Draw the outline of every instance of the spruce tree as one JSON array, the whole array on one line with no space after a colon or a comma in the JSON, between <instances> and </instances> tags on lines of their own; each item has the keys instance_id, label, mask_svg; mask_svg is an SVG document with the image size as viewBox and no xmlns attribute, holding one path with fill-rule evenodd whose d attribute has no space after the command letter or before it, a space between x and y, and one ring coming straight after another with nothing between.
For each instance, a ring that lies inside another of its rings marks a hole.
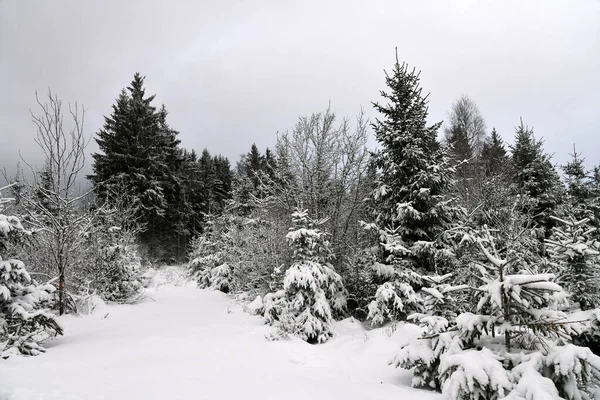
<instances>
[{"instance_id":1,"label":"spruce tree","mask_svg":"<svg viewBox=\"0 0 600 400\"><path fill-rule=\"evenodd\" d=\"M345 310L347 293L343 285L342 278L333 268L330 262L332 255L327 233L320 230L319 226L324 221L315 221L310 218L306 210L296 210L292 215L293 225L286 237L288 244L293 251L292 264L286 271L283 280L283 289L276 291L265 296L265 315L269 323L276 325L286 334L292 334L310 343L322 343L328 340L333 334L332 324L335 311L341 313Z\"/></svg>"},{"instance_id":2,"label":"spruce tree","mask_svg":"<svg viewBox=\"0 0 600 400\"><path fill-rule=\"evenodd\" d=\"M522 224L515 221L515 228L508 231L491 230L486 227L465 234L465 240L474 242L484 256L473 265L473 272L479 281L468 287L469 299L474 305L470 311L454 316L450 313L445 315L439 305L457 307L448 290L432 292L438 303L429 313L417 314L413 316L426 330L421 339L402 347L393 364L414 371L413 385L431 387L442 391L445 397L454 399L543 398L586 399L600 381L600 359L588 349L570 344L570 336L577 332L578 323L561 311L568 295L555 280L555 274L539 273L545 266L542 259L535 254L533 259L525 256L523 241L529 241L528 232L523 232Z\"/></svg>"},{"instance_id":3,"label":"spruce tree","mask_svg":"<svg viewBox=\"0 0 600 400\"><path fill-rule=\"evenodd\" d=\"M446 197L452 181L449 161L437 140L437 133L441 123L428 126L427 121L428 112L427 97L423 95L419 82L419 74L414 69L410 70L407 64L400 64L397 59L391 74L386 73L387 90L380 93L387 102L385 104L373 103L380 116L373 125L377 142L381 148L372 156L373 165L379 170L379 184L373 195L374 213L375 222L378 227L394 235L401 246L407 250L403 263L406 268L430 271L443 270L448 267L447 248L443 240L444 233L449 228L460 213L460 209L451 205Z\"/></svg>"},{"instance_id":4,"label":"spruce tree","mask_svg":"<svg viewBox=\"0 0 600 400\"><path fill-rule=\"evenodd\" d=\"M481 155L482 166L486 177L493 177L501 174L508 168L508 155L503 141L495 128L493 128L489 140L484 143Z\"/></svg>"},{"instance_id":5,"label":"spruce tree","mask_svg":"<svg viewBox=\"0 0 600 400\"><path fill-rule=\"evenodd\" d=\"M596 170L589 171L585 169L584 158L576 151L574 146L570 161L561 167L564 174L564 180L566 188L566 198L564 204L567 214L571 214L578 219L589 219L589 224L594 227L600 228L600 210L598 207L598 201L600 193L598 189L598 183ZM593 236L598 237L600 232L595 231Z\"/></svg>"},{"instance_id":6,"label":"spruce tree","mask_svg":"<svg viewBox=\"0 0 600 400\"><path fill-rule=\"evenodd\" d=\"M511 147L512 177L516 187L517 193L523 197L523 211L529 214L540 229L540 237L547 237L554 223L551 217L560 201L562 189L562 185L555 169L551 162L551 157L543 151L543 140L534 138L533 130L526 126L522 123L516 128L515 143Z\"/></svg>"},{"instance_id":7,"label":"spruce tree","mask_svg":"<svg viewBox=\"0 0 600 400\"><path fill-rule=\"evenodd\" d=\"M559 226L554 227L551 237L546 241L548 254L550 259L554 266L561 284L571 294L571 300L583 310L596 308L600 306L600 272L598 268L600 261L600 244L595 238L596 229L589 225L589 219L585 218L580 220L571 215L563 218L553 218L558 221Z\"/></svg>"},{"instance_id":8,"label":"spruce tree","mask_svg":"<svg viewBox=\"0 0 600 400\"><path fill-rule=\"evenodd\" d=\"M166 258L177 255L184 246L179 245L179 237L188 237L187 221L189 214L189 209L185 203L181 168L183 164L183 160L177 137L178 132L169 127L167 120L167 111L164 105L158 110L152 105L155 95L147 96L144 87L144 78L137 72L129 87L121 92L113 108L111 116L105 118L104 127L98 132L96 140L101 151L93 155L93 173L90 177L100 202L110 201L116 194L128 196L138 210L137 218L148 228L142 237L153 257Z\"/></svg>"}]
</instances>

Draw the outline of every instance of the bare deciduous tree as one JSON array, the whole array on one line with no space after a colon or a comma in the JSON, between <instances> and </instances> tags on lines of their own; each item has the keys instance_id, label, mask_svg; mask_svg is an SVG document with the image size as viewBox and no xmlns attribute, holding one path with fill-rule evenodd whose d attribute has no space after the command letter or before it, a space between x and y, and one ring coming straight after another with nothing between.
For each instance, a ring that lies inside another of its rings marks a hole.
<instances>
[{"instance_id":1,"label":"bare deciduous tree","mask_svg":"<svg viewBox=\"0 0 600 400\"><path fill-rule=\"evenodd\" d=\"M335 251L346 244L352 230L358 229L359 212L366 194L364 186L369 154L367 149L368 129L368 122L362 110L358 115L354 126L347 117L337 124L335 114L330 107L324 112L301 117L291 132L279 135L276 147L279 175L285 178L276 185L274 192L279 204L283 206L284 224L289 225L289 216L296 206L306 209L318 220L328 218L325 229L331 232Z\"/></svg>"},{"instance_id":2,"label":"bare deciduous tree","mask_svg":"<svg viewBox=\"0 0 600 400\"><path fill-rule=\"evenodd\" d=\"M24 161L30 167L34 180L25 183L25 189L18 192L27 214L27 221L33 227L35 245L39 247L38 262L57 272L58 284L58 307L60 315L64 313L66 303L65 288L67 272L73 267L76 253L83 243L85 235L92 221L90 214L81 211L81 200L89 193L82 193L79 189L79 178L85 163L85 149L89 141L83 133L85 110L76 103L73 107L69 105L69 114L72 126L65 130L63 105L62 101L49 90L45 101L41 100L36 91L36 100L39 108L37 113L31 112L32 119L37 129L35 141L45 154L45 163L42 170L37 170L31 165Z\"/></svg>"},{"instance_id":3,"label":"bare deciduous tree","mask_svg":"<svg viewBox=\"0 0 600 400\"><path fill-rule=\"evenodd\" d=\"M488 137L486 133L486 123L479 109L473 100L464 94L453 105L448 115L448 121L444 130L445 141L448 146L450 154L456 164L456 189L466 208L472 210L480 205L482 201L485 179L481 163L481 154Z\"/></svg>"}]
</instances>

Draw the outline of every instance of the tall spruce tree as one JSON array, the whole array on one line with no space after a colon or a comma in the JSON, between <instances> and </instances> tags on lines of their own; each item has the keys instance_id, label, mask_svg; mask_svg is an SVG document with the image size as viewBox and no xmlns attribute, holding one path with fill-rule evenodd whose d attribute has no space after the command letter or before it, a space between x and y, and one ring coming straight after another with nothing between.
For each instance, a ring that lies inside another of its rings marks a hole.
<instances>
[{"instance_id":1,"label":"tall spruce tree","mask_svg":"<svg viewBox=\"0 0 600 400\"><path fill-rule=\"evenodd\" d=\"M427 97L423 95L419 82L419 74L414 69L410 70L407 64L399 64L397 57L391 74L386 73L386 83L388 90L380 93L387 102L385 104L373 103L380 116L373 125L377 142L381 147L372 157L373 165L379 170L379 184L373 195L374 216L375 222L379 229L392 233L398 245L405 248L406 257L402 261L403 266L413 270L418 269L428 271L443 270L448 267L446 257L449 253L443 241L444 234L461 211L456 207L451 206L445 196L452 183L451 168L447 157L437 140L437 133L441 123L428 126L427 121L428 112Z\"/></svg>"},{"instance_id":2,"label":"tall spruce tree","mask_svg":"<svg viewBox=\"0 0 600 400\"><path fill-rule=\"evenodd\" d=\"M155 95L147 96L144 87L144 78L137 72L129 87L122 91L115 104L111 116L105 118L104 127L99 131L96 140L101 151L93 155L93 174L89 176L93 183L100 201L108 201L117 193L128 196L137 209L137 216L148 229L143 235L152 257L169 258L175 255L172 245L179 242L178 237L186 232L182 227L182 219L187 212L181 206L182 187L178 178L182 162L177 132L169 127L166 120L167 112L163 105L158 111L152 104Z\"/></svg>"}]
</instances>

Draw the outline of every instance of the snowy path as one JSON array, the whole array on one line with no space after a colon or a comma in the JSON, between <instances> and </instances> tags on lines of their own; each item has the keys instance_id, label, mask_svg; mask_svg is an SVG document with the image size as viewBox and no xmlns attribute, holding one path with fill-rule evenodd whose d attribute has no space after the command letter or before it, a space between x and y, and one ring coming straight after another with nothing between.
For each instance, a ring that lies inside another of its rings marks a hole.
<instances>
[{"instance_id":1,"label":"snowy path","mask_svg":"<svg viewBox=\"0 0 600 400\"><path fill-rule=\"evenodd\" d=\"M398 332L390 339L381 329L366 333L359 324L347 320L337 324L338 336L325 345L313 346L295 339L273 342L267 341L264 336L271 328L264 326L260 318L247 315L239 305L222 293L200 290L189 287L172 287L164 286L149 293L155 300L136 305L111 306L106 311L82 318L68 316L60 319L66 335L53 342L46 353L37 357L10 359L0 363L0 400L61 399L65 400L112 399L277 399L282 400L305 399L440 399L436 393L408 388L411 375L387 366L386 362L397 347L402 334Z\"/></svg>"}]
</instances>

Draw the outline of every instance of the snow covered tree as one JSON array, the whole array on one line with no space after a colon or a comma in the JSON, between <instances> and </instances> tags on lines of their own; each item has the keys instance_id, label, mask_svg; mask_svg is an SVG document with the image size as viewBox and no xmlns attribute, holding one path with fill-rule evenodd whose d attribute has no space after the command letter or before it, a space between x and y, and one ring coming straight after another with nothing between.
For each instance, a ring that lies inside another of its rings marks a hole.
<instances>
[{"instance_id":1,"label":"snow covered tree","mask_svg":"<svg viewBox=\"0 0 600 400\"><path fill-rule=\"evenodd\" d=\"M486 177L492 177L500 175L508 171L509 163L509 159L503 140L494 127L493 127L489 140L484 143L481 153L482 166Z\"/></svg>"},{"instance_id":2,"label":"snow covered tree","mask_svg":"<svg viewBox=\"0 0 600 400\"><path fill-rule=\"evenodd\" d=\"M562 184L548 154L544 152L543 141L535 138L532 130L521 122L516 129L515 142L511 149L512 176L518 193L523 197L523 211L531 215L533 219L541 230L540 239L546 238L555 222L549 217L554 214L557 206L560 202L562 190Z\"/></svg>"},{"instance_id":3,"label":"snow covered tree","mask_svg":"<svg viewBox=\"0 0 600 400\"><path fill-rule=\"evenodd\" d=\"M286 238L293 251L293 263L285 272L282 291L267 297L265 311L268 315L267 321L277 321L280 329L287 333L293 334L310 343L321 343L327 341L332 335L333 312L343 312L346 304L346 292L341 278L329 263L332 255L326 233L321 231L318 227L320 223L309 218L307 211L298 210L292 214L294 227L290 231ZM274 310L269 305L275 301L281 310Z\"/></svg>"},{"instance_id":4,"label":"snow covered tree","mask_svg":"<svg viewBox=\"0 0 600 400\"><path fill-rule=\"evenodd\" d=\"M368 307L368 318L373 325L380 325L388 321L406 320L406 316L422 309L422 300L415 291L414 287L419 287L423 285L423 277L404 262L410 251L404 247L398 235L391 235L382 230L381 234L383 250L388 256L383 263L373 260L372 268L377 278L383 282L377 289L375 296ZM376 229L374 224L367 229Z\"/></svg>"},{"instance_id":5,"label":"snow covered tree","mask_svg":"<svg viewBox=\"0 0 600 400\"><path fill-rule=\"evenodd\" d=\"M445 140L448 154L452 160L455 167L455 183L454 187L456 195L461 198L463 206L469 210L475 209L479 205L482 194L482 187L485 180L483 173L481 156L483 148L488 138L486 132L486 123L479 109L473 100L464 94L453 105L448 117L449 121L444 130Z\"/></svg>"},{"instance_id":6,"label":"snow covered tree","mask_svg":"<svg viewBox=\"0 0 600 400\"><path fill-rule=\"evenodd\" d=\"M392 361L394 366L406 369L412 369L413 373L412 385L416 387L429 387L435 389L441 389L439 372L438 372L442 356L448 352L460 349L461 344L456 338L456 333L452 330L454 321L460 309L460 304L465 302L465 298L468 294L468 285L460 285L456 286L451 284L452 274L447 274L442 276L431 276L423 277L423 282L428 285L423 288L420 294L422 299L420 312L416 312L408 316L408 320L418 324L425 332L423 339L418 342L404 346Z\"/></svg>"},{"instance_id":7,"label":"snow covered tree","mask_svg":"<svg viewBox=\"0 0 600 400\"><path fill-rule=\"evenodd\" d=\"M192 241L190 257L189 270L192 277L197 280L199 287L208 289L217 290L227 293L230 289L230 279L231 271L229 266L225 261L225 250L220 241L224 226L222 219L217 219L208 220L208 225L204 232Z\"/></svg>"},{"instance_id":8,"label":"snow covered tree","mask_svg":"<svg viewBox=\"0 0 600 400\"><path fill-rule=\"evenodd\" d=\"M282 211L282 223L288 224L287 219L296 207L305 207L314 219L328 218L323 227L331 234L332 249L336 255L336 265L349 251L348 246L355 243L358 227L358 219L363 208L362 200L366 195L364 184L368 157L368 152L366 147L368 136L368 123L363 112L358 114L354 126L348 118L339 119L330 106L323 112L300 117L292 130L279 135L276 147L277 161L275 170L268 182L266 195L272 197Z\"/></svg>"},{"instance_id":9,"label":"snow covered tree","mask_svg":"<svg viewBox=\"0 0 600 400\"><path fill-rule=\"evenodd\" d=\"M555 268L560 283L569 292L574 303L578 305L583 310L600 307L600 271L598 267L600 263L600 244L595 238L596 228L590 227L588 219L577 220L573 215L562 218L553 217L560 225L553 228L551 237L546 240L546 247L549 257Z\"/></svg>"},{"instance_id":10,"label":"snow covered tree","mask_svg":"<svg viewBox=\"0 0 600 400\"><path fill-rule=\"evenodd\" d=\"M54 315L48 309L54 297L55 287L49 284L39 285L32 279L26 270L23 262L15 259L6 258L6 254L11 246L16 236L26 232L17 217L3 214L4 206L10 199L2 198L1 192L8 188L0 188L0 358L5 358L18 352L27 355L36 355L45 351L39 344L40 334L61 335L63 331L56 321Z\"/></svg>"},{"instance_id":11,"label":"snow covered tree","mask_svg":"<svg viewBox=\"0 0 600 400\"><path fill-rule=\"evenodd\" d=\"M143 292L143 287L140 281L141 269L141 259L139 255L136 240L137 234L145 228L137 222L136 212L127 197L121 195L120 199L115 199L97 210L97 214L90 232L87 236L86 246L90 252L89 256L90 264L81 278L80 286L93 288L104 300L123 303L136 301Z\"/></svg>"},{"instance_id":12,"label":"snow covered tree","mask_svg":"<svg viewBox=\"0 0 600 400\"><path fill-rule=\"evenodd\" d=\"M392 235L397 235L397 240L407 251L404 259L408 269L432 272L445 272L451 263L444 235L461 213L461 209L452 205L452 201L446 197L452 184L452 169L449 160L437 140L437 133L441 123L427 126L427 96L422 95L419 83L419 74L404 64L400 64L396 58L392 73L386 75L386 84L389 91L382 91L381 96L389 102L385 104L373 103L375 108L382 116L372 125L380 148L372 157L372 162L379 172L379 184L373 195L373 216L377 225Z\"/></svg>"},{"instance_id":13,"label":"snow covered tree","mask_svg":"<svg viewBox=\"0 0 600 400\"><path fill-rule=\"evenodd\" d=\"M574 146L570 161L561 167L564 173L564 182L566 186L566 198L564 207L567 214L571 214L578 219L589 219L589 224L593 227L600 228L600 209L597 202L600 198L600 193L596 170L590 171L586 169L582 155L576 151ZM595 230L594 234L597 238L599 232Z\"/></svg>"},{"instance_id":14,"label":"snow covered tree","mask_svg":"<svg viewBox=\"0 0 600 400\"><path fill-rule=\"evenodd\" d=\"M460 147L452 146L451 152L458 159L463 160L468 159L474 156L479 157L487 140L485 120L475 102L469 96L463 95L453 104L448 117L448 126L444 129L445 139L448 144L463 142Z\"/></svg>"},{"instance_id":15,"label":"snow covered tree","mask_svg":"<svg viewBox=\"0 0 600 400\"><path fill-rule=\"evenodd\" d=\"M38 172L32 169L33 181L25 180L15 193L24 210L23 222L33 233L30 240L34 243L34 250L26 257L37 269L41 269L50 274L56 274L58 286L58 302L57 307L61 315L67 311L67 285L74 275L79 261L78 256L83 250L83 244L93 219L94 215L83 209L82 204L88 193L80 191L79 180L85 164L85 155L87 143L84 132L84 109L76 103L73 107L69 106L71 124L70 128L64 121L63 102L49 90L45 103L35 94L40 113L32 113L32 119L37 129L35 141L44 153L45 159L44 168Z\"/></svg>"},{"instance_id":16,"label":"snow covered tree","mask_svg":"<svg viewBox=\"0 0 600 400\"><path fill-rule=\"evenodd\" d=\"M554 275L540 272L544 265L540 258L532 262L521 254L519 240L528 231L520 229L514 232L496 232L484 227L466 235L464 240L472 240L481 251L482 259L473 265L481 284L470 288L470 292L477 304L473 312L463 312L453 319L435 318L425 314L419 319L429 327L421 342L404 347L396 357L395 364L405 368L413 368L415 385L428 385L442 390L447 398L475 399L518 398L559 398L576 399L587 398L600 381L600 359L589 350L568 343L579 325L560 310L568 295L554 280ZM510 237L504 239L502 248L497 245L496 237L508 233Z\"/></svg>"},{"instance_id":17,"label":"snow covered tree","mask_svg":"<svg viewBox=\"0 0 600 400\"><path fill-rule=\"evenodd\" d=\"M140 235L151 258L167 259L178 256L182 247L180 241L190 236L188 227L190 208L184 197L186 193L183 169L184 160L183 154L179 148L178 133L167 124L167 111L164 105L158 109L152 105L155 95L146 96L143 77L137 72L129 87L121 92L109 117L105 117L105 124L95 138L101 152L93 154L93 173L89 177L94 185L94 189L101 204L123 191L134 201L140 220L148 228Z\"/></svg>"}]
</instances>

